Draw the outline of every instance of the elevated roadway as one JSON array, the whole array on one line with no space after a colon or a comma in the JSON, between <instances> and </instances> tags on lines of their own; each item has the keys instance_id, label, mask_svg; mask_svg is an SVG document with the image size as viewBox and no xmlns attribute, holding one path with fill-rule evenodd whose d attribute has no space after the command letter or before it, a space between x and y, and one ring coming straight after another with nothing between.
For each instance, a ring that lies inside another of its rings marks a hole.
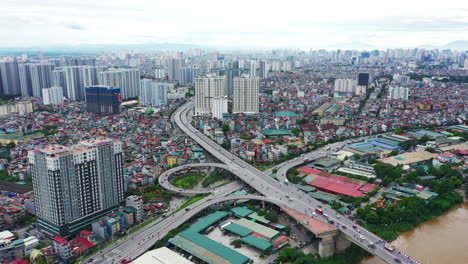
<instances>
[{"instance_id":1,"label":"elevated roadway","mask_svg":"<svg viewBox=\"0 0 468 264\"><path fill-rule=\"evenodd\" d=\"M336 211L325 206L317 200L305 194L294 186L291 186L284 182L278 182L223 148L211 140L193 127L190 123L191 112L194 105L191 100L178 109L174 115L174 120L179 128L209 152L215 157L230 167L232 171L236 171L236 175L246 183L263 195L267 197L273 197L278 198L282 201L290 200L289 208L306 215L310 215L314 212L315 208L322 207L323 212L328 217L320 216L316 217L325 223L330 220L337 224L340 231L352 239L354 243L367 250L369 249L369 244L373 245L372 253L388 263L420 263L398 250L389 251L383 247L387 244L374 234L359 226L348 218L344 216L340 216ZM334 254L334 248L331 246L318 253L324 257ZM355 240L351 238L359 238Z\"/></svg>"}]
</instances>

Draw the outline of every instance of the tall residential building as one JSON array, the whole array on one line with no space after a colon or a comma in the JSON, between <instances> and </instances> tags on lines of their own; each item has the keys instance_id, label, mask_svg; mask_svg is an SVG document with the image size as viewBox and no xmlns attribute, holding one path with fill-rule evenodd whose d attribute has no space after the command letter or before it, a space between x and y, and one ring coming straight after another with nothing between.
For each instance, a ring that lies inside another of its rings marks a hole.
<instances>
[{"instance_id":1,"label":"tall residential building","mask_svg":"<svg viewBox=\"0 0 468 264\"><path fill-rule=\"evenodd\" d=\"M233 113L259 113L259 77L244 75L240 77L235 77L233 80Z\"/></svg>"},{"instance_id":2,"label":"tall residential building","mask_svg":"<svg viewBox=\"0 0 468 264\"><path fill-rule=\"evenodd\" d=\"M112 88L107 86L97 85L93 85L95 86L85 87L86 93L86 103L88 112L113 114L120 113L121 107L121 101L122 101L120 92L120 88Z\"/></svg>"},{"instance_id":3,"label":"tall residential building","mask_svg":"<svg viewBox=\"0 0 468 264\"><path fill-rule=\"evenodd\" d=\"M137 69L110 69L107 71L99 72L98 74L99 84L112 87L120 88L121 90L122 99L126 99L140 96L139 95L139 90L140 71Z\"/></svg>"},{"instance_id":4,"label":"tall residential building","mask_svg":"<svg viewBox=\"0 0 468 264\"><path fill-rule=\"evenodd\" d=\"M241 70L239 69L233 68L229 68L222 71L222 75L225 75L227 79L227 95L230 97L232 97L233 93L233 81L234 77L236 77L240 76L241 72Z\"/></svg>"},{"instance_id":5,"label":"tall residential building","mask_svg":"<svg viewBox=\"0 0 468 264\"><path fill-rule=\"evenodd\" d=\"M44 148L29 151L29 160L33 183L33 188L35 200L35 209L38 219L37 223L39 228L50 235L68 236L79 231L88 226L95 220L119 206L124 201L123 156L122 143L111 139L97 139L80 142L76 145L69 147L58 145L50 145Z\"/></svg>"},{"instance_id":6,"label":"tall residential building","mask_svg":"<svg viewBox=\"0 0 468 264\"><path fill-rule=\"evenodd\" d=\"M212 98L211 108L211 112L212 118L222 119L224 114L228 113L228 101L227 97L215 97L217 98Z\"/></svg>"},{"instance_id":7,"label":"tall residential building","mask_svg":"<svg viewBox=\"0 0 468 264\"><path fill-rule=\"evenodd\" d=\"M101 68L93 66L72 66L66 67L57 68L52 72L53 82L53 86L58 86L63 88L63 92L65 97L71 100L81 101L85 100L85 87L99 84L98 83L98 77L97 79L98 72L102 70Z\"/></svg>"},{"instance_id":8,"label":"tall residential building","mask_svg":"<svg viewBox=\"0 0 468 264\"><path fill-rule=\"evenodd\" d=\"M48 60L52 63L57 67L77 66L87 65L88 66L95 66L96 64L96 59L94 58L65 58L61 59L54 59Z\"/></svg>"},{"instance_id":9,"label":"tall residential building","mask_svg":"<svg viewBox=\"0 0 468 264\"><path fill-rule=\"evenodd\" d=\"M182 59L172 58L167 60L167 64L168 76L169 80L173 80L180 81L180 72L182 67L185 67L185 59Z\"/></svg>"},{"instance_id":10,"label":"tall residential building","mask_svg":"<svg viewBox=\"0 0 468 264\"><path fill-rule=\"evenodd\" d=\"M20 95L21 93L21 86L20 82L18 62L14 61L12 62L0 62L0 78L2 82L2 88L0 91L0 95Z\"/></svg>"},{"instance_id":11,"label":"tall residential building","mask_svg":"<svg viewBox=\"0 0 468 264\"><path fill-rule=\"evenodd\" d=\"M268 76L267 62L266 60L262 60L261 62L260 60L259 69L259 77L262 79L266 79Z\"/></svg>"},{"instance_id":12,"label":"tall residential building","mask_svg":"<svg viewBox=\"0 0 468 264\"><path fill-rule=\"evenodd\" d=\"M397 99L408 100L409 94L409 88L406 87L392 86L389 89L389 95L388 95L390 99Z\"/></svg>"},{"instance_id":13,"label":"tall residential building","mask_svg":"<svg viewBox=\"0 0 468 264\"><path fill-rule=\"evenodd\" d=\"M155 69L155 78L158 79L165 79L166 77L166 70L162 68L157 68L159 69Z\"/></svg>"},{"instance_id":14,"label":"tall residential building","mask_svg":"<svg viewBox=\"0 0 468 264\"><path fill-rule=\"evenodd\" d=\"M200 75L201 75L201 70L199 67L193 66L189 66L191 67L182 67L180 70L179 83L183 85L193 83L194 79Z\"/></svg>"},{"instance_id":15,"label":"tall residential building","mask_svg":"<svg viewBox=\"0 0 468 264\"><path fill-rule=\"evenodd\" d=\"M63 104L64 101L63 96L63 91L62 87L54 86L49 88L44 88L42 89L43 103L44 105L55 104L55 105L59 104Z\"/></svg>"},{"instance_id":16,"label":"tall residential building","mask_svg":"<svg viewBox=\"0 0 468 264\"><path fill-rule=\"evenodd\" d=\"M170 84L162 82L157 82L147 79L141 79L140 82L140 105L146 105L159 106L167 104L167 95Z\"/></svg>"},{"instance_id":17,"label":"tall residential building","mask_svg":"<svg viewBox=\"0 0 468 264\"><path fill-rule=\"evenodd\" d=\"M350 93L354 94L356 92L357 84L357 80L347 79L336 79L334 85L334 92L341 92Z\"/></svg>"},{"instance_id":18,"label":"tall residential building","mask_svg":"<svg viewBox=\"0 0 468 264\"><path fill-rule=\"evenodd\" d=\"M212 110L212 99L214 98L225 97L227 94L227 80L226 76L205 75L207 76L200 76L195 79L195 115L206 114L211 114Z\"/></svg>"},{"instance_id":19,"label":"tall residential building","mask_svg":"<svg viewBox=\"0 0 468 264\"><path fill-rule=\"evenodd\" d=\"M366 86L366 88L368 87L370 78L369 73L359 73L358 76L358 81L357 85L362 86Z\"/></svg>"},{"instance_id":20,"label":"tall residential building","mask_svg":"<svg viewBox=\"0 0 468 264\"><path fill-rule=\"evenodd\" d=\"M21 92L22 96L27 96L42 97L42 89L45 88L51 87L53 84L52 72L55 68L54 64L46 63L28 63L19 65L20 82L21 88Z\"/></svg>"},{"instance_id":21,"label":"tall residential building","mask_svg":"<svg viewBox=\"0 0 468 264\"><path fill-rule=\"evenodd\" d=\"M257 69L257 61L253 60L251 60L250 63L249 68L250 76L257 76L256 67Z\"/></svg>"},{"instance_id":22,"label":"tall residential building","mask_svg":"<svg viewBox=\"0 0 468 264\"><path fill-rule=\"evenodd\" d=\"M33 96L32 84L30 66L32 64L20 64L19 67L19 74L21 91L21 95L24 96Z\"/></svg>"}]
</instances>

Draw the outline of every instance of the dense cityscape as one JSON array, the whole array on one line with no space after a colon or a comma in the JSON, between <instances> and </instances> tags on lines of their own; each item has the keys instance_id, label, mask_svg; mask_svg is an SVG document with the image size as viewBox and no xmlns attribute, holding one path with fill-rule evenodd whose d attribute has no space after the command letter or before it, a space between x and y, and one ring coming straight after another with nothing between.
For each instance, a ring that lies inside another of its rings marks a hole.
<instances>
[{"instance_id":1,"label":"dense cityscape","mask_svg":"<svg viewBox=\"0 0 468 264\"><path fill-rule=\"evenodd\" d=\"M127 264L415 264L468 264L468 75L467 9L449 0L443 5L432 3L418 4L395 1L384 10L371 1L357 5L319 2L311 4L297 0L279 5L243 1L230 5L210 1L153 3L145 0L104 2L46 0L40 3L20 0L4 2L1 33L5 42L0 44L0 264Z\"/></svg>"}]
</instances>

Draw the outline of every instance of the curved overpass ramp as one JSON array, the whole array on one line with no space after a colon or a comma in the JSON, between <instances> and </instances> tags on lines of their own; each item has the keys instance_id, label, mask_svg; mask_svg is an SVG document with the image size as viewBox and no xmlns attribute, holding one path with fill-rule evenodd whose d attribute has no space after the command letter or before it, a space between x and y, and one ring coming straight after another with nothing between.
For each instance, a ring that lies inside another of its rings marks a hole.
<instances>
[{"instance_id":1,"label":"curved overpass ramp","mask_svg":"<svg viewBox=\"0 0 468 264\"><path fill-rule=\"evenodd\" d=\"M195 190L185 189L179 188L171 184L169 180L172 174L182 171L184 171L190 168L199 167L214 167L224 169L231 172L231 173L235 174L235 172L231 170L231 168L223 164L217 163L195 163L191 164L179 166L166 171L159 176L158 181L159 184L166 189L174 192L186 194L203 194L217 192L217 189L207 188ZM239 183L234 182L227 185L233 190L239 189L242 185Z\"/></svg>"}]
</instances>

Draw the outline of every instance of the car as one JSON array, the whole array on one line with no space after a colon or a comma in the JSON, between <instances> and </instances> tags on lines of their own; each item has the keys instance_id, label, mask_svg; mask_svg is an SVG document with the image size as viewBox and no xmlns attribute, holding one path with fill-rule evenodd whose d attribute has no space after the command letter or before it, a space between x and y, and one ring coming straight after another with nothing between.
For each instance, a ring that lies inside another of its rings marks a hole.
<instances>
[{"instance_id":1,"label":"car","mask_svg":"<svg viewBox=\"0 0 468 264\"><path fill-rule=\"evenodd\" d=\"M357 229L357 226L355 225L351 226L355 229Z\"/></svg>"},{"instance_id":2,"label":"car","mask_svg":"<svg viewBox=\"0 0 468 264\"><path fill-rule=\"evenodd\" d=\"M315 217L317 217L317 214L314 212L312 212L312 216Z\"/></svg>"},{"instance_id":3,"label":"car","mask_svg":"<svg viewBox=\"0 0 468 264\"><path fill-rule=\"evenodd\" d=\"M343 229L347 229L347 228L344 224L342 227Z\"/></svg>"},{"instance_id":4,"label":"car","mask_svg":"<svg viewBox=\"0 0 468 264\"><path fill-rule=\"evenodd\" d=\"M367 245L369 246L367 247L374 249L375 249L375 245L371 243Z\"/></svg>"},{"instance_id":5,"label":"car","mask_svg":"<svg viewBox=\"0 0 468 264\"><path fill-rule=\"evenodd\" d=\"M323 214L324 217L327 218L328 218L328 215L327 214Z\"/></svg>"},{"instance_id":6,"label":"car","mask_svg":"<svg viewBox=\"0 0 468 264\"><path fill-rule=\"evenodd\" d=\"M401 262L398 258L394 258L394 261L397 263L401 263Z\"/></svg>"},{"instance_id":7,"label":"car","mask_svg":"<svg viewBox=\"0 0 468 264\"><path fill-rule=\"evenodd\" d=\"M359 237L361 240L365 240L364 236L360 235Z\"/></svg>"},{"instance_id":8,"label":"car","mask_svg":"<svg viewBox=\"0 0 468 264\"><path fill-rule=\"evenodd\" d=\"M189 211L191 209L189 208L185 208L185 211Z\"/></svg>"},{"instance_id":9,"label":"car","mask_svg":"<svg viewBox=\"0 0 468 264\"><path fill-rule=\"evenodd\" d=\"M340 219L340 215L338 214L336 214L336 218L339 219Z\"/></svg>"},{"instance_id":10,"label":"car","mask_svg":"<svg viewBox=\"0 0 468 264\"><path fill-rule=\"evenodd\" d=\"M322 208L322 205L319 204L318 207L321 208Z\"/></svg>"}]
</instances>

